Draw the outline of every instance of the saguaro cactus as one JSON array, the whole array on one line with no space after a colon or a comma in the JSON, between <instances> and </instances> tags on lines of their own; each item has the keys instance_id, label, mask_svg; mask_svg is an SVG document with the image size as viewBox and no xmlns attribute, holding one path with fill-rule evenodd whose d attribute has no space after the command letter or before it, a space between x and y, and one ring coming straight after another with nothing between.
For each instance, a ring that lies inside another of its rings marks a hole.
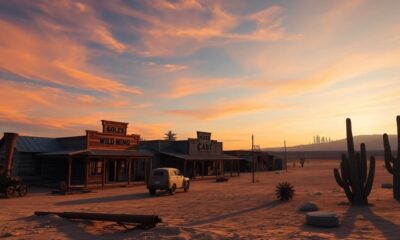
<instances>
[{"instance_id":1,"label":"saguaro cactus","mask_svg":"<svg viewBox=\"0 0 400 240\"><path fill-rule=\"evenodd\" d=\"M354 205L363 205L368 204L368 196L370 193L372 188L375 171L375 160L374 156L370 156L370 160L369 173L367 166L367 159L366 148L364 143L361 144L360 149L360 153L356 153L354 149L353 135L352 134L351 120L348 118L346 121L347 145L348 151L348 157L344 154L342 154L342 158L340 166L340 174L337 168L334 169L334 175L337 182L339 186L343 188L349 201Z\"/></svg>"},{"instance_id":2,"label":"saguaro cactus","mask_svg":"<svg viewBox=\"0 0 400 240\"><path fill-rule=\"evenodd\" d=\"M397 119L397 135L398 143L397 154L397 158L395 158L392 154L391 148L388 136L386 133L383 135L384 149L385 154L384 156L386 169L387 169L389 173L393 175L393 194L395 199L400 200L400 116L397 116L396 121Z\"/></svg>"}]
</instances>

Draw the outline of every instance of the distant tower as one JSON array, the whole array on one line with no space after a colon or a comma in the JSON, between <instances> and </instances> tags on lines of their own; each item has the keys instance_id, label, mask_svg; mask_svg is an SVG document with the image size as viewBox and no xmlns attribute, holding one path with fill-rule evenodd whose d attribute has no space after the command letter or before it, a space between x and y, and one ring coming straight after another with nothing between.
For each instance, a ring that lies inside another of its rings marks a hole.
<instances>
[{"instance_id":1,"label":"distant tower","mask_svg":"<svg viewBox=\"0 0 400 240\"><path fill-rule=\"evenodd\" d=\"M315 145L316 141L316 136L313 136L313 142Z\"/></svg>"}]
</instances>

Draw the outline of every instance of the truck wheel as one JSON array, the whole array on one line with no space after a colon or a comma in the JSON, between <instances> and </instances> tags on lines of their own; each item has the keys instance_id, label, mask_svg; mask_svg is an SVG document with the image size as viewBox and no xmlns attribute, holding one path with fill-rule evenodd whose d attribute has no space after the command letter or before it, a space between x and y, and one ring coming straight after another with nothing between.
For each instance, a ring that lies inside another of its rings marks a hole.
<instances>
[{"instance_id":1,"label":"truck wheel","mask_svg":"<svg viewBox=\"0 0 400 240\"><path fill-rule=\"evenodd\" d=\"M169 193L170 195L174 195L176 190L176 186L174 183L173 186L169 189Z\"/></svg>"},{"instance_id":2,"label":"truck wheel","mask_svg":"<svg viewBox=\"0 0 400 240\"><path fill-rule=\"evenodd\" d=\"M8 186L6 189L5 194L7 198L9 198L15 194L15 187L13 186Z\"/></svg>"},{"instance_id":3,"label":"truck wheel","mask_svg":"<svg viewBox=\"0 0 400 240\"><path fill-rule=\"evenodd\" d=\"M190 181L186 182L184 189L184 192L188 192L190 187L190 182L188 182Z\"/></svg>"},{"instance_id":4,"label":"truck wheel","mask_svg":"<svg viewBox=\"0 0 400 240\"><path fill-rule=\"evenodd\" d=\"M28 192L28 189L26 185L20 185L18 189L18 193L20 197L21 197L25 196Z\"/></svg>"},{"instance_id":5,"label":"truck wheel","mask_svg":"<svg viewBox=\"0 0 400 240\"><path fill-rule=\"evenodd\" d=\"M156 189L149 189L149 193L152 197L153 196L156 194Z\"/></svg>"}]
</instances>

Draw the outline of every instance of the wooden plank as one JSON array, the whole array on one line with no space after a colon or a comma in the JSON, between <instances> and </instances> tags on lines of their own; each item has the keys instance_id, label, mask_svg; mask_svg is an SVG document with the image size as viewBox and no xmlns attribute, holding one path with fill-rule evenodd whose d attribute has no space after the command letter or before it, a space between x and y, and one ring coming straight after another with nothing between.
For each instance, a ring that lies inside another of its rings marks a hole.
<instances>
[{"instance_id":1,"label":"wooden plank","mask_svg":"<svg viewBox=\"0 0 400 240\"><path fill-rule=\"evenodd\" d=\"M70 156L68 156L68 174L67 179L68 177L67 182L67 191L69 191L71 187L71 183L72 167L72 157Z\"/></svg>"},{"instance_id":2,"label":"wooden plank","mask_svg":"<svg viewBox=\"0 0 400 240\"><path fill-rule=\"evenodd\" d=\"M89 169L89 165L88 167L90 159L91 158L85 158L85 189L87 189L88 187Z\"/></svg>"},{"instance_id":3,"label":"wooden plank","mask_svg":"<svg viewBox=\"0 0 400 240\"><path fill-rule=\"evenodd\" d=\"M104 188L106 179L106 162L105 158L102 158L102 188Z\"/></svg>"},{"instance_id":4,"label":"wooden plank","mask_svg":"<svg viewBox=\"0 0 400 240\"><path fill-rule=\"evenodd\" d=\"M131 182L131 163L132 159L130 157L128 160L128 186Z\"/></svg>"}]
</instances>

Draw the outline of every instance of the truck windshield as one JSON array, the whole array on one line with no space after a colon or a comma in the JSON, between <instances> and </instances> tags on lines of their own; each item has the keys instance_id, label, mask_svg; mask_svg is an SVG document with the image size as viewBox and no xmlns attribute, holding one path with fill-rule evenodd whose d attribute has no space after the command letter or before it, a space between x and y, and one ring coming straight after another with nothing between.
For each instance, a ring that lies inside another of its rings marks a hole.
<instances>
[{"instance_id":1,"label":"truck windshield","mask_svg":"<svg viewBox=\"0 0 400 240\"><path fill-rule=\"evenodd\" d=\"M164 171L156 171L152 174L155 176L164 176Z\"/></svg>"}]
</instances>

